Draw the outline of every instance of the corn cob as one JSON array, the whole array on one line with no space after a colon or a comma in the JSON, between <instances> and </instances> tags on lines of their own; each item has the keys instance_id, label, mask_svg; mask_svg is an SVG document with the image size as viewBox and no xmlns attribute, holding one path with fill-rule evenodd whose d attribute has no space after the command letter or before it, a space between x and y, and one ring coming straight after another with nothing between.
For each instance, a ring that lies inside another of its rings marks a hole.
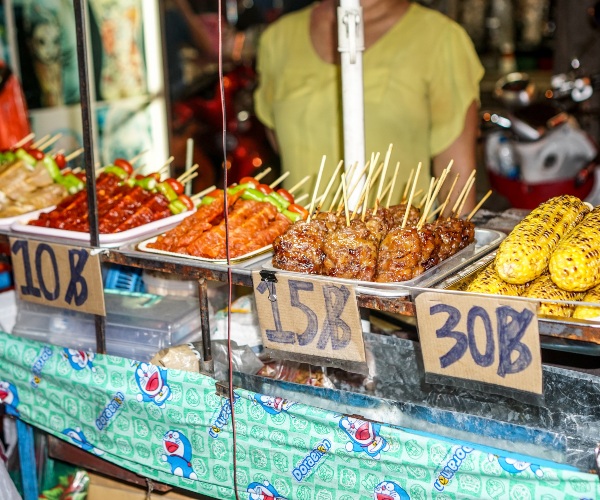
<instances>
[{"instance_id":1,"label":"corn cob","mask_svg":"<svg viewBox=\"0 0 600 500\"><path fill-rule=\"evenodd\" d=\"M551 279L549 273L545 273L532 282L528 289L521 295L524 297L543 299L566 300L573 301L582 300L584 293L565 291L556 286ZM546 303L542 302L538 309L538 315L545 316L550 316L571 317L575 306L551 302Z\"/></svg>"},{"instance_id":2,"label":"corn cob","mask_svg":"<svg viewBox=\"0 0 600 500\"><path fill-rule=\"evenodd\" d=\"M561 288L571 291L585 291L600 284L600 206L595 208L558 244L551 257L549 265L549 270L553 281Z\"/></svg>"},{"instance_id":3,"label":"corn cob","mask_svg":"<svg viewBox=\"0 0 600 500\"><path fill-rule=\"evenodd\" d=\"M587 206L575 196L564 195L551 199L540 205L520 222L500 245L495 262L497 271L502 279L513 284L523 284L536 278L546 271L551 254L562 237L571 229L582 220L584 216L589 210Z\"/></svg>"},{"instance_id":4,"label":"corn cob","mask_svg":"<svg viewBox=\"0 0 600 500\"><path fill-rule=\"evenodd\" d=\"M466 291L471 292L511 296L518 296L526 289L526 285L516 285L505 282L498 274L493 263L492 263L482 270L468 286Z\"/></svg>"},{"instance_id":5,"label":"corn cob","mask_svg":"<svg viewBox=\"0 0 600 500\"><path fill-rule=\"evenodd\" d=\"M582 319L593 319L600 320L600 304L598 307L581 305L576 307L573 314L573 318ZM583 299L583 303L584 302L600 303L600 286L597 286L587 291Z\"/></svg>"}]
</instances>

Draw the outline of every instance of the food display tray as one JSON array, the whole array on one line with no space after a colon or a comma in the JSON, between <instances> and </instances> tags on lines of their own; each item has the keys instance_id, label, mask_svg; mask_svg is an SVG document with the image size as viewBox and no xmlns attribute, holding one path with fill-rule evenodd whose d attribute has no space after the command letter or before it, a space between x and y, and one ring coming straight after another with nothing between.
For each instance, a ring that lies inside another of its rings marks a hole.
<instances>
[{"instance_id":1,"label":"food display tray","mask_svg":"<svg viewBox=\"0 0 600 500\"><path fill-rule=\"evenodd\" d=\"M138 241L143 238L153 234L160 233L170 229L178 224L185 218L194 213L194 211L189 211L174 215L117 233L99 235L99 242L102 247L117 247L127 243ZM68 240L89 243L90 239L90 233L69 230L41 227L27 224L38 217L31 215L19 219L10 226L11 231L34 236L63 239ZM39 212L49 212L56 207L50 207Z\"/></svg>"},{"instance_id":2,"label":"food display tray","mask_svg":"<svg viewBox=\"0 0 600 500\"><path fill-rule=\"evenodd\" d=\"M227 259L213 259L200 257L174 252L166 251L149 247L148 245L156 241L158 237L153 237L144 241L137 245L137 249L141 251L156 254L183 258L203 262L208 262L218 264L227 264ZM238 263L242 262L249 263L250 260L262 260L266 257L265 254L272 251L272 245L268 245L249 253L230 259L230 263Z\"/></svg>"},{"instance_id":3,"label":"food display tray","mask_svg":"<svg viewBox=\"0 0 600 500\"><path fill-rule=\"evenodd\" d=\"M27 212L11 217L0 218L0 229L9 229L13 224L22 219L26 217L32 219L37 217L41 213L48 210L48 207L43 209L35 210L36 211Z\"/></svg>"},{"instance_id":4,"label":"food display tray","mask_svg":"<svg viewBox=\"0 0 600 500\"><path fill-rule=\"evenodd\" d=\"M496 249L500 243L505 237L505 233L496 230L475 228L475 241L468 246L417 277L407 281L399 282L380 283L340 278L315 274L308 274L278 269L271 265L271 260L265 262L262 266L265 269L292 276L307 277L320 280L355 286L355 294L392 298L410 296L410 286L430 287L456 273L466 266Z\"/></svg>"}]
</instances>

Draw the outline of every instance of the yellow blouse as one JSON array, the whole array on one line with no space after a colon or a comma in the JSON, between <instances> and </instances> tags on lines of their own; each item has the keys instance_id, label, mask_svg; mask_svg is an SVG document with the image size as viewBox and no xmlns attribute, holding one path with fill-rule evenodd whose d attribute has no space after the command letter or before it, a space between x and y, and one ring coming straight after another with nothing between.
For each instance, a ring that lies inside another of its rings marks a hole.
<instances>
[{"instance_id":1,"label":"yellow blouse","mask_svg":"<svg viewBox=\"0 0 600 500\"><path fill-rule=\"evenodd\" d=\"M469 37L459 25L436 11L411 3L407 12L393 27L363 54L366 145L367 160L373 152L380 152L382 161L391 142L393 148L388 175L391 179L397 160L402 164L395 191L399 193L411 170L423 161L419 187L426 190L429 182L429 159L449 147L462 131L466 112L470 104L479 98L479 83L483 75L483 70ZM323 155L328 155L323 179L328 179L343 155L341 97L341 74L339 66L324 62L315 52L309 33L310 17L313 5L284 17L268 27L261 37L258 54L259 85L255 93L255 105L257 116L266 126L275 130L281 155L283 171L291 171L285 185L291 186L308 174L313 174L313 183Z\"/></svg>"}]
</instances>

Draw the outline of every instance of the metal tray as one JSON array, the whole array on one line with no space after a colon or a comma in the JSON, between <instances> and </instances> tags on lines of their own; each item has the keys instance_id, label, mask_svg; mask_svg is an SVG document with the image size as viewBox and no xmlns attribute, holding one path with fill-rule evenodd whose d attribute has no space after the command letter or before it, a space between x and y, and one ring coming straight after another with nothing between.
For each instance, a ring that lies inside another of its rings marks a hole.
<instances>
[{"instance_id":1,"label":"metal tray","mask_svg":"<svg viewBox=\"0 0 600 500\"><path fill-rule=\"evenodd\" d=\"M320 275L286 271L273 267L270 260L263 264L263 268L288 275L311 278L331 282L355 286L355 294L392 298L410 296L410 286L431 287L497 248L501 241L506 237L505 233L496 230L475 228L475 242L412 280L401 282L382 283L354 280Z\"/></svg>"}]
</instances>

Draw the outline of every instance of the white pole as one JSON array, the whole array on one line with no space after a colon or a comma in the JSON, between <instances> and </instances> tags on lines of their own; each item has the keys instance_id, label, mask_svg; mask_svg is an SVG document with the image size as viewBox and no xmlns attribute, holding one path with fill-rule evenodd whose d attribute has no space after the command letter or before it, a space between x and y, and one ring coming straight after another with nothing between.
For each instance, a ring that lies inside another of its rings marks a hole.
<instances>
[{"instance_id":1,"label":"white pole","mask_svg":"<svg viewBox=\"0 0 600 500\"><path fill-rule=\"evenodd\" d=\"M353 185L360 181L359 187L355 189L349 201L349 208L353 210L359 200L361 188L365 181L365 176L360 177L365 160L364 102L363 97L363 72L362 57L364 49L364 36L362 10L360 6L360 0L341 0L338 9L338 49L341 54L341 66L342 88L344 156L346 173L356 162L360 168L355 168L352 178L348 180L348 185Z\"/></svg>"}]
</instances>

